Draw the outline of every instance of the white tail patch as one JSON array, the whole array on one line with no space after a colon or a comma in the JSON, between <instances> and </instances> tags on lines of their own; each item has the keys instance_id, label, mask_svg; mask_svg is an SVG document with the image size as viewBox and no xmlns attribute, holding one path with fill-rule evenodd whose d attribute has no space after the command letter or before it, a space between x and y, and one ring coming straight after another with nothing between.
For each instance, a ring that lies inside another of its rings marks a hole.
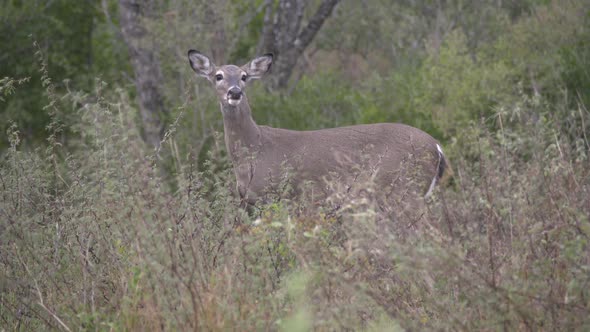
<instances>
[{"instance_id":1,"label":"white tail patch","mask_svg":"<svg viewBox=\"0 0 590 332\"><path fill-rule=\"evenodd\" d=\"M424 197L425 198L429 197L432 193L433 190L437 183L440 164L442 159L444 156L441 146L437 143L436 145L438 152L439 157L438 159L437 166L435 170L435 174L432 180L428 190Z\"/></svg>"}]
</instances>

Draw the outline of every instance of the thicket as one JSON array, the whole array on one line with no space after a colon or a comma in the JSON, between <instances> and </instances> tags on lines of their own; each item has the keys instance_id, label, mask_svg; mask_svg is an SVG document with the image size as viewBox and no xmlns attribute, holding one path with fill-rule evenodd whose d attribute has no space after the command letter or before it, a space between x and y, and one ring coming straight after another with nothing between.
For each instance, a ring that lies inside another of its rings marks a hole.
<instances>
[{"instance_id":1,"label":"thicket","mask_svg":"<svg viewBox=\"0 0 590 332\"><path fill-rule=\"evenodd\" d=\"M221 121L212 96L201 83L173 105L172 119L160 150L150 151L140 137L133 97L126 88L95 80L90 91L53 83L44 52L37 53L37 75L28 80L1 79L0 104L8 103L13 111L31 84L46 94L38 111L48 116L45 145L21 141L28 136L17 122L7 126L8 149L3 152L0 170L0 323L7 330L57 329L68 330L337 330L585 330L590 328L590 170L589 166L590 18L586 1L567 1L535 7L531 14L517 18L496 16L504 24L486 42L475 46L461 28L448 35L440 48L428 48L410 64L386 71L365 69L362 80L355 80L333 68L304 75L289 95L269 93L260 85L248 92L257 122L296 129L310 129L364 122L399 121L417 126L441 138L456 174L453 186L437 190L419 221L402 216L385 220L370 201L354 201L336 210L332 204L340 197L331 197L319 211L285 196L248 214L232 194L235 185L222 140L205 121ZM194 132L212 137L193 142ZM327 50L316 57L333 60Z\"/></svg>"}]
</instances>

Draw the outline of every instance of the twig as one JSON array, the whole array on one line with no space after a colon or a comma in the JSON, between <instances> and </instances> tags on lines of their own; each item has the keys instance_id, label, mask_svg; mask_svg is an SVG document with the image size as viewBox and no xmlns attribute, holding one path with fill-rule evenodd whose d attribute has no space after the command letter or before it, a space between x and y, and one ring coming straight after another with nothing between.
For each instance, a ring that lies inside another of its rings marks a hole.
<instances>
[{"instance_id":1,"label":"twig","mask_svg":"<svg viewBox=\"0 0 590 332\"><path fill-rule=\"evenodd\" d=\"M19 260L25 269L30 278L33 280L35 289L37 292L39 299L37 303L53 317L66 331L71 332L71 330L57 315L44 304L42 293L40 289L37 280L33 276L27 265L25 264L20 255L18 249L15 244L15 252Z\"/></svg>"},{"instance_id":2,"label":"twig","mask_svg":"<svg viewBox=\"0 0 590 332\"><path fill-rule=\"evenodd\" d=\"M584 118L584 113L586 112L582 112L582 108L586 108L585 106L582 102L582 96L581 96L579 91L577 92L579 101L578 104L578 111L579 111L582 124L582 132L587 149L590 150L590 144L586 134L586 128Z\"/></svg>"},{"instance_id":3,"label":"twig","mask_svg":"<svg viewBox=\"0 0 590 332\"><path fill-rule=\"evenodd\" d=\"M71 332L71 329L54 313L48 308L45 306L41 299L38 303L38 304L50 314L65 330ZM37 289L37 290L39 293L39 289ZM40 296L41 296L40 292L39 295Z\"/></svg>"}]
</instances>

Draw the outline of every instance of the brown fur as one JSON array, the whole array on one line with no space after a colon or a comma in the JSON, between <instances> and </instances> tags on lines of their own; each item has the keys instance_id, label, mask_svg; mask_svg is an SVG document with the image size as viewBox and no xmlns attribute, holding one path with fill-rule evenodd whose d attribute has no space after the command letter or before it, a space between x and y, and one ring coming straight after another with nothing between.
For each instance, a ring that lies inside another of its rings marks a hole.
<instances>
[{"instance_id":1,"label":"brown fur","mask_svg":"<svg viewBox=\"0 0 590 332\"><path fill-rule=\"evenodd\" d=\"M434 178L445 178L451 171L445 158L438 152L436 140L423 131L403 124L387 123L361 125L310 131L296 131L257 125L253 119L247 98L244 94L235 106L228 101L230 89L243 90L250 78L258 78L268 70L272 61L271 54L260 57L241 67L230 65L216 67L206 57L195 51L189 51L189 59L194 70L215 84L224 120L225 142L231 157L240 195L246 202L253 203L266 196L267 192L277 189L287 168L292 171L291 183L298 189L304 181L311 181L320 198L330 194L326 181L335 180L347 182L364 172L369 173L381 191L387 194L406 191L418 196L425 194Z\"/></svg>"}]
</instances>

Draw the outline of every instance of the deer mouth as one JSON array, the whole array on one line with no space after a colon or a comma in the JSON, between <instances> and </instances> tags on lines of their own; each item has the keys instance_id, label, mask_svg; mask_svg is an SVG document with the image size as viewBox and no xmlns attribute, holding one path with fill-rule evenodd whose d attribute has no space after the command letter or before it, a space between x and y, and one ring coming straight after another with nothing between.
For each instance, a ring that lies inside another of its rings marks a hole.
<instances>
[{"instance_id":1,"label":"deer mouth","mask_svg":"<svg viewBox=\"0 0 590 332\"><path fill-rule=\"evenodd\" d=\"M237 98L239 99L229 98L227 99L228 103L233 106L234 106L238 105L241 101L241 97Z\"/></svg>"},{"instance_id":2,"label":"deer mouth","mask_svg":"<svg viewBox=\"0 0 590 332\"><path fill-rule=\"evenodd\" d=\"M235 94L228 93L227 97L226 98L227 102L231 105L234 106L238 105L241 101L242 100L242 96L240 93L239 95Z\"/></svg>"}]
</instances>

